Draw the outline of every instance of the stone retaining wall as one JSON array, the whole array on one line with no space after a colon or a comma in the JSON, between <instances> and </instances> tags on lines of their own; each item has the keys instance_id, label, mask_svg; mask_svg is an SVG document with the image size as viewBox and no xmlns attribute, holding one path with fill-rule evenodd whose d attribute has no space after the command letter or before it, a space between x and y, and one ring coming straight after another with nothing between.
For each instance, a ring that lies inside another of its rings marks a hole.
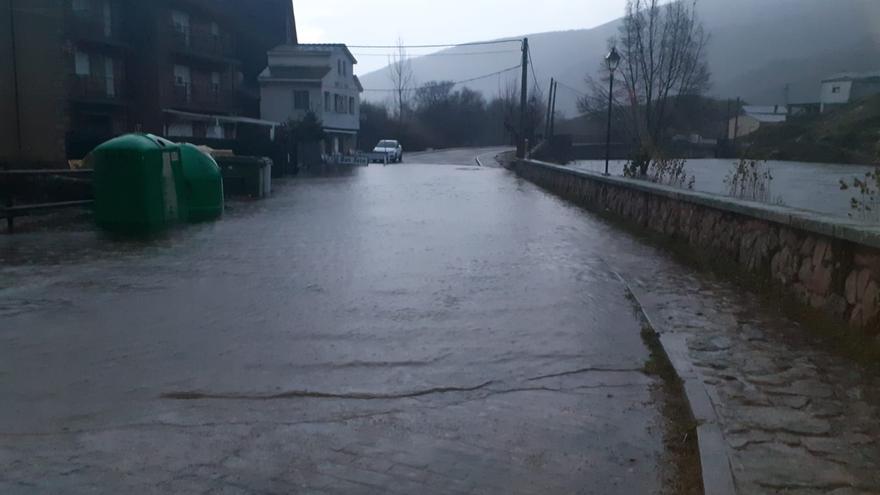
<instances>
[{"instance_id":1,"label":"stone retaining wall","mask_svg":"<svg viewBox=\"0 0 880 495\"><path fill-rule=\"evenodd\" d=\"M880 230L838 218L825 216L790 208L743 201L618 177L609 177L536 161L519 161L514 168L519 175L566 198L594 209L606 211L646 229L698 248L704 254L733 261L749 272L777 283L801 302L853 327L865 329L873 335L880 333Z\"/></svg>"}]
</instances>

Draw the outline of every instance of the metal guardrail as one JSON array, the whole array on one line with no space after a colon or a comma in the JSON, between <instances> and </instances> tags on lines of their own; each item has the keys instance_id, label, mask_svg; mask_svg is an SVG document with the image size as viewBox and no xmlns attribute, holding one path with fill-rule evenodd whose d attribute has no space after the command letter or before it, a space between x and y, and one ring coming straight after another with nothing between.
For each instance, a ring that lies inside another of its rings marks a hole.
<instances>
[{"instance_id":1,"label":"metal guardrail","mask_svg":"<svg viewBox=\"0 0 880 495\"><path fill-rule=\"evenodd\" d=\"M16 204L15 191L15 184L26 179L42 177L62 177L91 178L93 170L51 169L33 169L29 170L0 170L0 181L3 185L2 191L5 198L0 209L0 218L5 218L7 225L7 234L12 234L14 230L14 221L16 217L28 216L36 212L58 209L87 206L93 204L93 200L79 200L24 204Z\"/></svg>"}]
</instances>

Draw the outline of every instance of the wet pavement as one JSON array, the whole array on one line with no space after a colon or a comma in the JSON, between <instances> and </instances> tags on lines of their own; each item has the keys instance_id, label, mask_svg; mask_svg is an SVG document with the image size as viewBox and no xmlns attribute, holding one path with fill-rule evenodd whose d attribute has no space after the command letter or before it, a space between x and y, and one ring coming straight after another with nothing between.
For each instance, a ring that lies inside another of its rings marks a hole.
<instances>
[{"instance_id":1,"label":"wet pavement","mask_svg":"<svg viewBox=\"0 0 880 495\"><path fill-rule=\"evenodd\" d=\"M740 494L833 495L880 495L880 379L876 365L865 367L840 350L840 343L817 329L810 329L787 316L781 307L712 274L696 272L683 266L676 259L645 242L624 235L611 225L598 235L615 248L604 255L610 266L623 275L660 332L680 335L687 341L690 358L707 389L723 430L735 480ZM826 329L830 333L840 329Z\"/></svg>"},{"instance_id":2,"label":"wet pavement","mask_svg":"<svg viewBox=\"0 0 880 495\"><path fill-rule=\"evenodd\" d=\"M665 245L650 237L636 237L616 224L595 220L586 227L604 249L601 255L611 268L621 274L644 308L658 332L685 340L688 356L707 391L722 428L738 493L750 495L880 495L880 370L876 362L864 363L846 347L851 345L838 327L821 328L821 324L810 325L784 309L778 300L759 287L695 269L692 262L671 254Z\"/></svg>"},{"instance_id":3,"label":"wet pavement","mask_svg":"<svg viewBox=\"0 0 880 495\"><path fill-rule=\"evenodd\" d=\"M500 169L475 167L473 150L410 155L404 165L358 169L348 176L291 180L281 184L272 200L234 204L223 222L178 231L149 242L109 241L87 227L0 237L0 493L530 493L661 494L671 468L664 450L665 423L658 397L659 379L642 372L649 355L624 287L601 257L608 249L604 225Z\"/></svg>"}]
</instances>

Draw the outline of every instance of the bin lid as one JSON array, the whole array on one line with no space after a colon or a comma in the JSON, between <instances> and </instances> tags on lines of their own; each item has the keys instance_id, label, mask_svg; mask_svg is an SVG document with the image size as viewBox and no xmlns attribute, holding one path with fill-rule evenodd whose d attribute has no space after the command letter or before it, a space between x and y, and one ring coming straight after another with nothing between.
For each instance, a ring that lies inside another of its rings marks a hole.
<instances>
[{"instance_id":1,"label":"bin lid","mask_svg":"<svg viewBox=\"0 0 880 495\"><path fill-rule=\"evenodd\" d=\"M178 146L174 143L158 136L150 134L141 134L126 134L110 140L98 146L95 151L113 150L138 151L145 152L164 149L176 149Z\"/></svg>"}]
</instances>

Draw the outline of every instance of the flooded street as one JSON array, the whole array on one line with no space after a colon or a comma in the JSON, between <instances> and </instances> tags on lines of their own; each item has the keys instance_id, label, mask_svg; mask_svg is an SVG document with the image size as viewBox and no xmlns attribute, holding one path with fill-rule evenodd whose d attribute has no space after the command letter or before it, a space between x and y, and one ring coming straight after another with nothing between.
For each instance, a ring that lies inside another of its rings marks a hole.
<instances>
[{"instance_id":1,"label":"flooded street","mask_svg":"<svg viewBox=\"0 0 880 495\"><path fill-rule=\"evenodd\" d=\"M851 199L859 194L852 189L845 191L840 190L840 181L845 180L852 185L853 178L864 179L865 174L873 171L876 167L864 165L808 163L784 161L768 161L762 162L774 178L769 184L771 203L778 203L795 208L833 215L839 217L848 218L853 211L851 207ZM732 171L736 163L736 159L692 159L687 162L687 173L695 178L694 190L723 195L728 195L728 188L724 181ZM597 172L604 172L605 161L582 161L572 164L576 168ZM611 175L623 176L624 161L613 161L610 165ZM855 220L861 220L857 214Z\"/></svg>"},{"instance_id":2,"label":"flooded street","mask_svg":"<svg viewBox=\"0 0 880 495\"><path fill-rule=\"evenodd\" d=\"M412 155L404 165L358 169L348 176L284 181L268 202L234 204L223 222L172 232L166 238L145 242L107 240L87 227L0 237L0 398L0 493L584 493L607 494L662 493L670 478L671 462L664 453L665 422L661 409L660 379L644 372L649 353L623 285L601 258L605 245L595 221L502 169L473 167L475 151Z\"/></svg>"}]
</instances>

